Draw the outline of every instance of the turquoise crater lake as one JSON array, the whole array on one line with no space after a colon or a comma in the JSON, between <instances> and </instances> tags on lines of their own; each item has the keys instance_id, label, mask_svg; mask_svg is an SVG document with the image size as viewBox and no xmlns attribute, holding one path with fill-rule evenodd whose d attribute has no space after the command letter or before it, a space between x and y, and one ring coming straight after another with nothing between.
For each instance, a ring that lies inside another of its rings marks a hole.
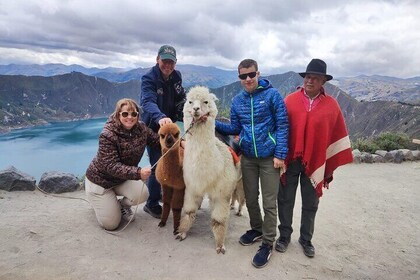
<instances>
[{"instance_id":1,"label":"turquoise crater lake","mask_svg":"<svg viewBox=\"0 0 420 280\"><path fill-rule=\"evenodd\" d=\"M36 178L38 183L42 174L47 171L58 171L71 173L80 178L84 175L87 167L97 151L98 145L98 137L106 121L106 118L96 119L55 123L43 126L16 130L0 136L0 171L11 165L24 172ZM139 165L140 167L149 166L149 164L146 151Z\"/></svg>"}]
</instances>

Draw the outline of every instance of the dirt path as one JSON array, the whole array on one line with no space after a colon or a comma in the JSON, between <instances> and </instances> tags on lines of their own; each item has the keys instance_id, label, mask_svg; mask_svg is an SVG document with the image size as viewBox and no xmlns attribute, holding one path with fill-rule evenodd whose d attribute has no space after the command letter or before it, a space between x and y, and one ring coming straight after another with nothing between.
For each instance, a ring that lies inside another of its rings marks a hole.
<instances>
[{"instance_id":1,"label":"dirt path","mask_svg":"<svg viewBox=\"0 0 420 280\"><path fill-rule=\"evenodd\" d=\"M232 210L226 243L227 251L225 255L216 255L209 223L210 219L207 199L186 241L178 242L172 234L172 218L166 228L157 228L158 221L142 211L142 205L138 208L135 221L117 236L107 234L97 225L93 212L86 201L50 197L38 192L10 192L0 191L0 279L191 279L420 279L420 162L415 163L346 165L337 171L330 190L325 191L320 203L313 242L317 255L312 259L305 257L300 246L297 242L300 216L300 193L296 203L294 224L295 230L288 251L283 254L274 252L268 265L262 269L256 269L250 263L259 245L243 247L238 242L238 237L248 229L249 223L246 208L242 217L237 217ZM65 194L83 198L83 191Z\"/></svg>"}]
</instances>

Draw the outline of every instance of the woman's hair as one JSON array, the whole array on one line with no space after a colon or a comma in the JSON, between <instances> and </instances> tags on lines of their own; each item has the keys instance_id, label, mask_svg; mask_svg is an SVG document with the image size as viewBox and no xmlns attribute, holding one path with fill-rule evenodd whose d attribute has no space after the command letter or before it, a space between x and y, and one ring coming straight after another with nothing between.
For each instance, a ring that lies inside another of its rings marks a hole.
<instances>
[{"instance_id":1,"label":"woman's hair","mask_svg":"<svg viewBox=\"0 0 420 280\"><path fill-rule=\"evenodd\" d=\"M115 110L111 115L116 122L120 124L121 124L119 117L119 116L122 111L122 107L126 105L127 106L127 110L138 112L139 116L138 114L139 117L142 112L142 111L138 104L132 99L126 98L124 98L117 101L116 105Z\"/></svg>"},{"instance_id":2,"label":"woman's hair","mask_svg":"<svg viewBox=\"0 0 420 280\"><path fill-rule=\"evenodd\" d=\"M256 71L258 71L258 64L255 60L251 59L245 59L243 60L242 60L238 66L238 74L240 70L240 69L245 68L249 68L253 66L254 66Z\"/></svg>"}]
</instances>

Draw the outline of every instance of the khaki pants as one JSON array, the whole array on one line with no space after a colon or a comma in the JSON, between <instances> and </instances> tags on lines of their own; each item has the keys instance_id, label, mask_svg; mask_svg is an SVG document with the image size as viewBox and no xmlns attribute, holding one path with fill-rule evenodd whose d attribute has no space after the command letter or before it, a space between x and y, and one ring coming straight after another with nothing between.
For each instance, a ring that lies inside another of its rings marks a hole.
<instances>
[{"instance_id":1,"label":"khaki pants","mask_svg":"<svg viewBox=\"0 0 420 280\"><path fill-rule=\"evenodd\" d=\"M242 155L241 160L242 175L246 204L250 219L251 228L260 232L263 234L262 242L268 245L272 245L274 243L276 235L277 217L277 197L280 180L280 171L278 168L274 168L273 157L265 158L248 158ZM262 202L262 206L264 214L264 217L262 217L259 201L260 189L261 184Z\"/></svg>"},{"instance_id":2,"label":"khaki pants","mask_svg":"<svg viewBox=\"0 0 420 280\"><path fill-rule=\"evenodd\" d=\"M146 201L149 195L147 187L142 181L128 180L121 184L111 189L105 189L98 185L93 183L86 178L85 179L85 189L88 201L89 201L95 212L97 220L102 227L107 230L113 230L117 228L121 220L121 207L116 196L124 196L121 203L126 206L132 206L140 204Z\"/></svg>"}]
</instances>

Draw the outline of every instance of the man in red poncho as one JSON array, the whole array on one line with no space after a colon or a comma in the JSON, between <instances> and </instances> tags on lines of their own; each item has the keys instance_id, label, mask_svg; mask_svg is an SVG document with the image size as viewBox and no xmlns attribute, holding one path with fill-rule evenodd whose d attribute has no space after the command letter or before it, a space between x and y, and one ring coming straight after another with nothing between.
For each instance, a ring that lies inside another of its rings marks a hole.
<instances>
[{"instance_id":1,"label":"man in red poncho","mask_svg":"<svg viewBox=\"0 0 420 280\"><path fill-rule=\"evenodd\" d=\"M280 223L279 227L280 235L276 242L275 249L280 252L286 252L293 231L292 227L293 213L297 188L299 181L301 186L302 208L299 243L302 245L305 256L314 257L315 249L311 242L314 229L315 216L318 208L319 199L322 195L322 191L333 180L333 172L337 167L352 162L353 158L348 133L341 110L336 100L325 92L323 85L334 77L326 73L326 63L319 59L312 59L305 72L299 73L304 79L303 87L292 93L285 98L285 102L288 114L290 128L289 133L289 152L285 162L287 169L282 178L278 196L278 211Z\"/></svg>"}]
</instances>

